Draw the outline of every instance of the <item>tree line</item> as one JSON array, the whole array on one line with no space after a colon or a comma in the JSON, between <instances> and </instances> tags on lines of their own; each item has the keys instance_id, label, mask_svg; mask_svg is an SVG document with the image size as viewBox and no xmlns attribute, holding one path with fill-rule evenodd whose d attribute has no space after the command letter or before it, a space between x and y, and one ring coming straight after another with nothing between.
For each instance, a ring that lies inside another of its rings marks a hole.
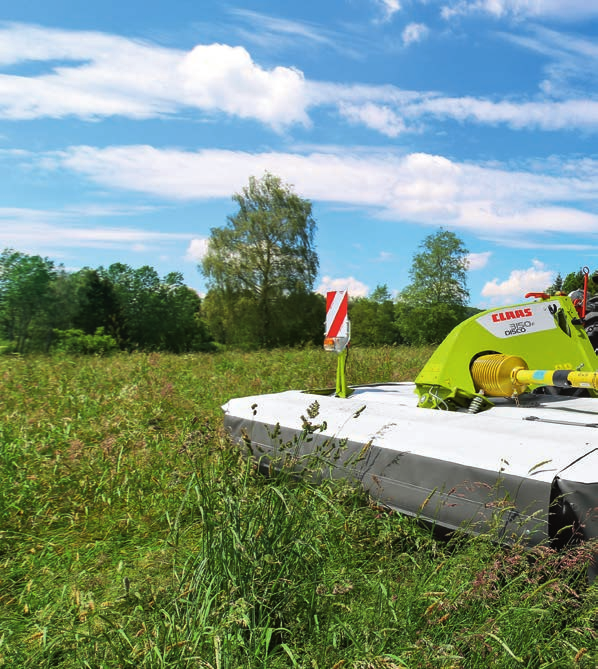
<instances>
[{"instance_id":1,"label":"tree line","mask_svg":"<svg viewBox=\"0 0 598 669\"><path fill-rule=\"evenodd\" d=\"M264 321L259 310L259 302L250 290L221 292L217 289L210 289L203 301L195 291L184 285L181 273L171 273L162 278L149 266L134 268L121 263L69 272L49 259L5 248L0 257L0 351L21 353L57 350L74 353L105 353L115 350L169 351L177 353L212 350L219 345L252 349L260 347L321 345L324 337L325 296L303 289L283 292L269 302L271 322ZM427 343L441 340L454 325L469 314L468 308L456 309L444 304L436 307L420 301L414 303L393 299L386 285L380 285L367 297L351 298L349 302L353 345L368 346Z\"/></svg>"},{"instance_id":2,"label":"tree line","mask_svg":"<svg viewBox=\"0 0 598 669\"><path fill-rule=\"evenodd\" d=\"M583 272L580 268L580 270L568 273L564 278L558 273L553 283L544 290L551 295L559 293L569 294L575 291L584 289L585 277ZM594 294L598 293L598 273L588 274L588 294Z\"/></svg>"},{"instance_id":3,"label":"tree line","mask_svg":"<svg viewBox=\"0 0 598 669\"><path fill-rule=\"evenodd\" d=\"M49 259L5 248L0 257L0 337L4 342L4 349L12 352L23 353L31 351L47 352L54 349L83 353L95 353L116 350L164 350L178 353L209 348L211 340L201 316L201 300L195 291L184 285L182 274L175 272L161 278L153 268L146 266L135 269L121 263L95 269L87 268L69 273Z\"/></svg>"},{"instance_id":4,"label":"tree line","mask_svg":"<svg viewBox=\"0 0 598 669\"><path fill-rule=\"evenodd\" d=\"M312 291L310 285L296 280L293 288L275 282L257 291L243 285L212 286L203 299L184 283L181 273L171 273L162 278L150 265L134 268L122 263L70 272L47 258L6 249L0 255L0 351L21 353L57 350L74 353L103 353L115 350L139 350L183 352L212 350L220 345L244 348L308 345L322 345L324 335L325 297ZM413 271L413 287L397 300L392 297L386 285L377 286L370 296L351 298L349 304L353 345L369 346L439 342L453 326L470 314L468 308L437 295L433 295L434 285L426 285L427 278ZM453 239L449 233L439 233L428 238L424 245L428 249L440 248ZM450 277L440 275L439 282L450 288ZM455 294L462 303L465 295L457 287Z\"/></svg>"},{"instance_id":5,"label":"tree line","mask_svg":"<svg viewBox=\"0 0 598 669\"><path fill-rule=\"evenodd\" d=\"M310 201L301 198L277 176L267 173L261 178L250 177L248 185L232 197L238 211L228 217L226 225L211 229L208 251L198 267L205 277L208 289L204 299L184 284L182 274L174 271L161 278L151 266L134 268L122 263L70 272L48 259L7 249L0 255L0 339L4 349L17 352L61 350L84 353L114 350L147 350L181 352L211 350L220 345L251 348L323 344L326 299L313 291L319 265L315 244L316 225ZM350 299L349 314L352 324L352 344L358 346L438 344L459 322L479 311L468 306L467 271L467 250L459 236L441 228L425 238L414 255L409 273L410 284L396 296L391 295L386 284L377 286L369 296ZM569 289L582 275L574 273L563 280L559 276L551 290Z\"/></svg>"}]
</instances>

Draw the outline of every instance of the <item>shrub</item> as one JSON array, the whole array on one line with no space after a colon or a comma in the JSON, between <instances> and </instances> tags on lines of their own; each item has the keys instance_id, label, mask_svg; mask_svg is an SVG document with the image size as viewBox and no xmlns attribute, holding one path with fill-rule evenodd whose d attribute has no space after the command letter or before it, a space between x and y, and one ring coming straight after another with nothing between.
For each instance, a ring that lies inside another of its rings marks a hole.
<instances>
[{"instance_id":1,"label":"shrub","mask_svg":"<svg viewBox=\"0 0 598 669\"><path fill-rule=\"evenodd\" d=\"M98 327L94 334L87 334L82 330L77 329L59 330L54 330L55 341L53 347L54 350L64 353L84 355L101 355L118 350L118 345L116 340L111 335L106 334L103 327Z\"/></svg>"}]
</instances>

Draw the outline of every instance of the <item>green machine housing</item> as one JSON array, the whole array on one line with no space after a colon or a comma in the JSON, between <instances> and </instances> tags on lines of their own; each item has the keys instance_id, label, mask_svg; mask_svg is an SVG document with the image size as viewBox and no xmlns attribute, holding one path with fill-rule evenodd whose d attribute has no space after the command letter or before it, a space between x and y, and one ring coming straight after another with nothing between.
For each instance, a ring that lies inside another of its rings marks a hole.
<instances>
[{"instance_id":1,"label":"green machine housing","mask_svg":"<svg viewBox=\"0 0 598 669\"><path fill-rule=\"evenodd\" d=\"M475 383L471 368L477 359L492 354L520 357L530 370L581 370L594 373L598 366L598 359L574 305L568 296L542 296L535 301L483 311L471 317L457 326L438 347L416 379L416 392L419 396L418 406L426 408L457 410L471 407L473 401L476 410L489 409L494 405ZM593 396L598 396L594 387L586 391ZM541 373L537 373L538 385L543 385Z\"/></svg>"}]
</instances>

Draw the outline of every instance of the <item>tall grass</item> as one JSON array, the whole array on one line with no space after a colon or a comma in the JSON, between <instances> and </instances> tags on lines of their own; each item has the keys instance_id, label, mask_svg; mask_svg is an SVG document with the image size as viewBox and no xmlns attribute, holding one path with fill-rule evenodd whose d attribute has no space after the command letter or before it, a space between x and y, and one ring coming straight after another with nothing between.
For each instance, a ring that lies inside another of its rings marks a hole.
<instances>
[{"instance_id":1,"label":"tall grass","mask_svg":"<svg viewBox=\"0 0 598 669\"><path fill-rule=\"evenodd\" d=\"M597 661L598 587L585 581L585 568L592 545L558 553L544 547L531 552L517 545L505 549L491 535L442 541L414 521L379 509L361 492L342 482L314 483L282 474L266 479L233 446L222 431L220 405L232 396L334 385L335 361L320 351L310 350L178 356L150 354L120 355L110 358L1 358L0 473L0 667L111 669L117 667L174 668L301 667L312 669L424 667L596 667ZM350 383L412 379L431 353L430 349L352 350L349 366Z\"/></svg>"}]
</instances>

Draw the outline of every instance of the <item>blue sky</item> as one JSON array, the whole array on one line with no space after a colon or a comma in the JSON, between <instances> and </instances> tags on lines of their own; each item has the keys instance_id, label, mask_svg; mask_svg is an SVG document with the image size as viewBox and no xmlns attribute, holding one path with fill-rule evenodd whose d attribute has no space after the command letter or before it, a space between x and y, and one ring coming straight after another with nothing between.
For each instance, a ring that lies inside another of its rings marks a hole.
<instances>
[{"instance_id":1,"label":"blue sky","mask_svg":"<svg viewBox=\"0 0 598 669\"><path fill-rule=\"evenodd\" d=\"M136 267L149 263L161 273L181 270L187 283L203 294L206 282L196 268L212 228L222 226L236 208L230 197L246 185L250 176L272 171L314 204L320 265L317 289L348 288L352 296L365 295L381 283L398 292L405 287L413 255L425 237L443 227L460 235L470 252L469 286L473 305L482 307L522 300L524 292L542 290L560 273L598 265L598 0L309 0L286 4L265 0L173 0L169 2L126 0L88 3L72 0L23 0L0 13L0 246L50 257L68 269L124 262Z\"/></svg>"}]
</instances>

